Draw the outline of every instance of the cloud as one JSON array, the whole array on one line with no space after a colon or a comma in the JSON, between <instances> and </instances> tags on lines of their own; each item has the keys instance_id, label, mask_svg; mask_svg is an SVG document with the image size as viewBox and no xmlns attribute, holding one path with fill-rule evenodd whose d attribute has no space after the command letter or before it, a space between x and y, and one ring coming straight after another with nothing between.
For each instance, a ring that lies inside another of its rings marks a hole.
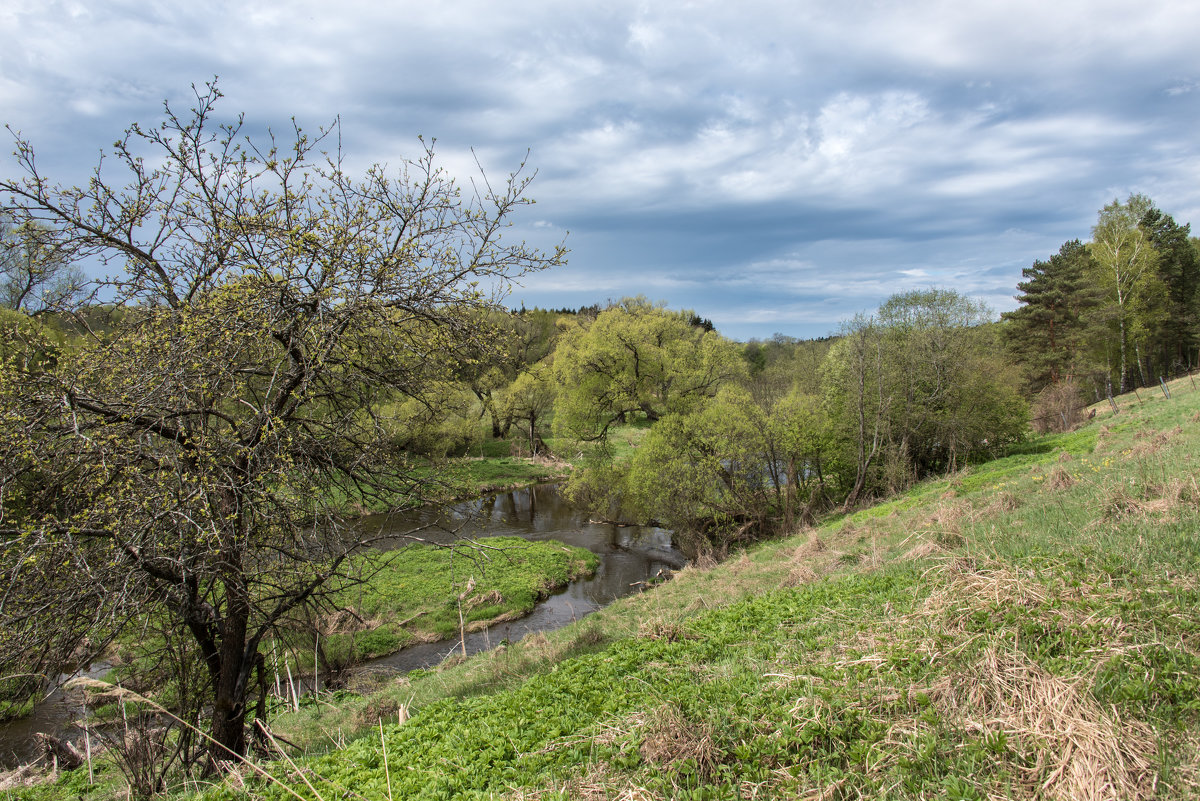
<instances>
[{"instance_id":1,"label":"cloud","mask_svg":"<svg viewBox=\"0 0 1200 801\"><path fill-rule=\"evenodd\" d=\"M224 113L246 112L248 131L287 128L293 115L310 130L340 115L343 146L354 169L379 161L396 166L419 151L418 133L436 141L442 164L465 181L480 168L501 177L529 156L538 206L514 233L551 245L569 228L572 264L566 270L531 277L521 291L562 307L644 292L696 310L743 336L768 335L771 324L807 334L925 280L1005 303L1028 261L1053 253L1065 238L1086 237L1097 209L1113 197L1144 190L1182 222L1200 218L1200 155L1196 138L1200 7L1159 0L1133 5L1112 0L941 2L744 3L615 1L560 4L458 0L453 4L242 0L207 3L10 0L0 8L0 104L6 121L30 136L53 175L73 184L132 120L154 121L165 97L186 106L190 84L221 75Z\"/></svg>"}]
</instances>

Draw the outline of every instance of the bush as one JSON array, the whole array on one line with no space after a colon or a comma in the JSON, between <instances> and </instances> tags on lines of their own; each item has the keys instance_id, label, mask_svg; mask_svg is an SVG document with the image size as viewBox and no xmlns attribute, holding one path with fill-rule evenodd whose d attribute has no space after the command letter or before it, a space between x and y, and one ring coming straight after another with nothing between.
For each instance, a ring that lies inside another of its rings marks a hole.
<instances>
[{"instance_id":1,"label":"bush","mask_svg":"<svg viewBox=\"0 0 1200 801\"><path fill-rule=\"evenodd\" d=\"M1039 393L1031 410L1031 423L1034 431L1039 434L1050 433L1060 433L1074 429L1083 421L1085 405L1080 387L1070 380L1048 385Z\"/></svg>"}]
</instances>

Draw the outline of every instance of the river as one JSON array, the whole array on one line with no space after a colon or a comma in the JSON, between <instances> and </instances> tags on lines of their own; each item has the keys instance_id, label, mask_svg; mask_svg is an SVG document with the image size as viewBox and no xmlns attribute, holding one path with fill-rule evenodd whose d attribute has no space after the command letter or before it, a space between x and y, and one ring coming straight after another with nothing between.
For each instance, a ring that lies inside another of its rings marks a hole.
<instances>
[{"instance_id":1,"label":"river","mask_svg":"<svg viewBox=\"0 0 1200 801\"><path fill-rule=\"evenodd\" d=\"M467 635L465 646L469 655L506 641L514 642L530 633L557 629L643 587L661 571L683 567L685 557L672 546L670 532L661 529L591 522L561 496L556 485L544 484L459 503L441 510L432 508L366 517L361 521L367 530L401 533L417 529L423 539L441 542L486 536L517 536L532 540L554 540L589 549L600 557L600 563L593 577L577 580L536 607L530 615ZM44 732L60 733L85 713L79 696L55 692L26 718L0 725L0 767L9 768L31 758L36 753L35 733ZM457 640L411 646L395 654L372 661L366 668L397 673L436 665L452 653L461 653L462 646Z\"/></svg>"}]
</instances>

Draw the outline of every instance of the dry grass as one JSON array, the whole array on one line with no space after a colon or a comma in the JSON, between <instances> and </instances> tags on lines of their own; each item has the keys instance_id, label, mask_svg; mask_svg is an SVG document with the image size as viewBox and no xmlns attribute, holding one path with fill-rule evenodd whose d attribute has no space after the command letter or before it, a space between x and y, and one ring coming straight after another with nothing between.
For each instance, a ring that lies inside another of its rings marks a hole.
<instances>
[{"instance_id":1,"label":"dry grass","mask_svg":"<svg viewBox=\"0 0 1200 801\"><path fill-rule=\"evenodd\" d=\"M1179 797L1194 798L1200 798L1200 734L1194 733L1180 741L1172 744L1168 749L1172 752L1178 754L1180 758L1178 763L1171 772L1170 787Z\"/></svg>"},{"instance_id":2,"label":"dry grass","mask_svg":"<svg viewBox=\"0 0 1200 801\"><path fill-rule=\"evenodd\" d=\"M504 602L503 595L497 590L494 589L489 592L475 595L467 599L463 602L464 611L469 611L485 605L497 605Z\"/></svg>"},{"instance_id":3,"label":"dry grass","mask_svg":"<svg viewBox=\"0 0 1200 801\"><path fill-rule=\"evenodd\" d=\"M59 775L49 768L33 764L28 764L8 771L0 771L0 791L7 794L14 790L53 783Z\"/></svg>"},{"instance_id":4,"label":"dry grass","mask_svg":"<svg viewBox=\"0 0 1200 801\"><path fill-rule=\"evenodd\" d=\"M1006 491L1001 491L994 496L989 503L980 510L980 514L985 517L990 517L999 512L1004 512L1013 511L1021 507L1023 503L1022 499L1013 493Z\"/></svg>"},{"instance_id":5,"label":"dry grass","mask_svg":"<svg viewBox=\"0 0 1200 801\"><path fill-rule=\"evenodd\" d=\"M671 772L689 759L700 776L711 777L720 761L721 753L716 744L712 723L689 720L676 706L664 704L656 708L640 711L620 721L601 723L595 733L589 736L565 738L549 745L543 752L549 752L587 742L595 746L606 747L640 735L639 753L644 761ZM531 800L564 793L570 799L645 799L649 801L660 797L622 777L614 776L608 764L601 762L588 765L586 771L577 776L544 788L514 790L511 799Z\"/></svg>"},{"instance_id":6,"label":"dry grass","mask_svg":"<svg viewBox=\"0 0 1200 801\"><path fill-rule=\"evenodd\" d=\"M781 587L793 587L808 583L817 579L820 574L814 565L814 558L826 550L825 542L818 535L814 529L806 542L795 548L790 558L787 562L788 571L781 581Z\"/></svg>"},{"instance_id":7,"label":"dry grass","mask_svg":"<svg viewBox=\"0 0 1200 801\"><path fill-rule=\"evenodd\" d=\"M947 503L939 504L923 521L921 528L934 534L935 538L943 544L962 544L962 524L965 518L969 518L971 508L969 503Z\"/></svg>"},{"instance_id":8,"label":"dry grass","mask_svg":"<svg viewBox=\"0 0 1200 801\"><path fill-rule=\"evenodd\" d=\"M947 620L953 630L962 630L964 620L975 610L986 605L1009 605L1030 608L1044 604L1050 595L1046 587L1011 567L998 562L979 564L974 559L963 557L935 567L926 573L926 580L939 586L927 597L920 616L935 615Z\"/></svg>"},{"instance_id":9,"label":"dry grass","mask_svg":"<svg viewBox=\"0 0 1200 801\"><path fill-rule=\"evenodd\" d=\"M1164 482L1150 481L1143 483L1140 488L1124 483L1117 484L1111 488L1102 506L1102 520L1108 522L1157 516L1164 518L1181 509L1200 505L1200 484L1195 476L1181 476Z\"/></svg>"},{"instance_id":10,"label":"dry grass","mask_svg":"<svg viewBox=\"0 0 1200 801\"><path fill-rule=\"evenodd\" d=\"M936 556L943 556L949 553L947 549L936 542L932 540L921 538L920 542L902 554L899 559L903 561L914 561Z\"/></svg>"},{"instance_id":11,"label":"dry grass","mask_svg":"<svg viewBox=\"0 0 1200 801\"><path fill-rule=\"evenodd\" d=\"M1156 743L1150 730L1145 724L1118 720L1114 713L1102 708L1090 694L1091 672L1071 678L1053 675L1018 651L999 651L990 647L966 673L921 691L931 698L947 720L968 731L1006 736L1021 758L1009 763L1021 765L1020 786L1008 789L1011 797L1063 799L1139 799L1154 796ZM980 608L995 606L1037 609L1051 600L1051 590L1030 576L1003 564L959 558L935 567L926 573L928 581L939 585L910 623L941 619L939 630L965 632L968 617ZM1110 645L1093 653L1096 668L1122 648L1123 628L1119 620L1097 621L1113 632ZM912 736L915 721L897 721L889 737L899 743Z\"/></svg>"},{"instance_id":12,"label":"dry grass","mask_svg":"<svg viewBox=\"0 0 1200 801\"><path fill-rule=\"evenodd\" d=\"M660 618L653 618L639 623L637 635L639 639L664 640L668 642L675 642L687 639L696 639L695 635L690 634L678 623Z\"/></svg>"},{"instance_id":13,"label":"dry grass","mask_svg":"<svg viewBox=\"0 0 1200 801\"><path fill-rule=\"evenodd\" d=\"M365 620L351 605L347 607L319 616L316 622L315 627L322 637L326 637L336 634L350 634L360 632L373 627L372 622Z\"/></svg>"},{"instance_id":14,"label":"dry grass","mask_svg":"<svg viewBox=\"0 0 1200 801\"><path fill-rule=\"evenodd\" d=\"M1069 489L1075 484L1075 479L1069 471L1060 466L1056 466L1049 474L1044 485L1046 489L1054 491Z\"/></svg>"},{"instance_id":15,"label":"dry grass","mask_svg":"<svg viewBox=\"0 0 1200 801\"><path fill-rule=\"evenodd\" d=\"M736 576L741 574L752 568L753 564L747 554L744 550L737 559L727 564L730 573Z\"/></svg>"},{"instance_id":16,"label":"dry grass","mask_svg":"<svg viewBox=\"0 0 1200 801\"><path fill-rule=\"evenodd\" d=\"M642 731L642 743L639 750L643 759L660 767L669 770L690 759L700 776L710 777L720 759L720 753L715 743L713 726L709 723L688 720L675 706L664 705L631 719L634 728Z\"/></svg>"},{"instance_id":17,"label":"dry grass","mask_svg":"<svg viewBox=\"0 0 1200 801\"><path fill-rule=\"evenodd\" d=\"M624 778L613 774L609 766L605 762L590 764L586 771L564 781L554 783L546 787L533 789L525 788L514 788L507 798L513 801L540 801L548 797L560 797L564 795L568 798L580 801L660 801L663 797L636 785Z\"/></svg>"},{"instance_id":18,"label":"dry grass","mask_svg":"<svg viewBox=\"0 0 1200 801\"><path fill-rule=\"evenodd\" d=\"M381 695L372 699L361 709L355 715L354 721L357 726L374 728L381 723L389 725L393 723L400 724L406 723L410 716L410 704L388 696Z\"/></svg>"},{"instance_id":19,"label":"dry grass","mask_svg":"<svg viewBox=\"0 0 1200 801\"><path fill-rule=\"evenodd\" d=\"M1051 674L1019 652L998 653L990 648L968 674L950 685L957 691L938 696L937 703L949 714L957 713L968 730L1003 733L1025 752L1021 791L1024 797L1090 801L1149 798L1155 794L1153 760L1156 742L1146 724L1120 720L1099 706L1087 690L1083 678L1070 680Z\"/></svg>"}]
</instances>

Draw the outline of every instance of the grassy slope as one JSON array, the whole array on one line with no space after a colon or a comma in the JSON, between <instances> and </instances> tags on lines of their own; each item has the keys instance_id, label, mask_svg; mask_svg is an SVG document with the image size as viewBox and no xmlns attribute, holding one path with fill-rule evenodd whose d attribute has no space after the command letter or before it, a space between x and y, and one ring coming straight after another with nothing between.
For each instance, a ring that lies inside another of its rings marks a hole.
<instances>
[{"instance_id":1,"label":"grassy slope","mask_svg":"<svg viewBox=\"0 0 1200 801\"><path fill-rule=\"evenodd\" d=\"M914 490L907 496L758 549L711 570L686 569L669 585L617 604L550 638L536 638L466 664L415 678L391 694L411 701L414 717L306 764L327 782L314 785L328 799L347 786L371 798L396 798L529 797L891 797L1185 797L1200 789L1200 492L1196 477L1200 394L1185 380L1174 385L1174 401L1149 396L1082 432ZM380 696L371 707L344 711L360 721L395 713ZM381 740L392 768L385 776Z\"/></svg>"},{"instance_id":2,"label":"grassy slope","mask_svg":"<svg viewBox=\"0 0 1200 801\"><path fill-rule=\"evenodd\" d=\"M315 752L357 737L344 748L302 762L321 797L412 798L795 798L1089 798L1188 797L1200 792L1200 493L1196 478L1200 439L1200 394L1186 379L1173 385L1174 401L1143 393L1144 404L1126 401L1119 418L1102 409L1092 427L953 477L919 486L905 496L758 548L713 569L686 569L662 587L611 606L549 637L539 636L441 670L416 673L369 699L349 699L337 709L314 708L275 721L276 728ZM280 761L276 771L304 798L314 793ZM292 798L281 790L256 784L250 795ZM242 795L227 785L210 793Z\"/></svg>"}]
</instances>

